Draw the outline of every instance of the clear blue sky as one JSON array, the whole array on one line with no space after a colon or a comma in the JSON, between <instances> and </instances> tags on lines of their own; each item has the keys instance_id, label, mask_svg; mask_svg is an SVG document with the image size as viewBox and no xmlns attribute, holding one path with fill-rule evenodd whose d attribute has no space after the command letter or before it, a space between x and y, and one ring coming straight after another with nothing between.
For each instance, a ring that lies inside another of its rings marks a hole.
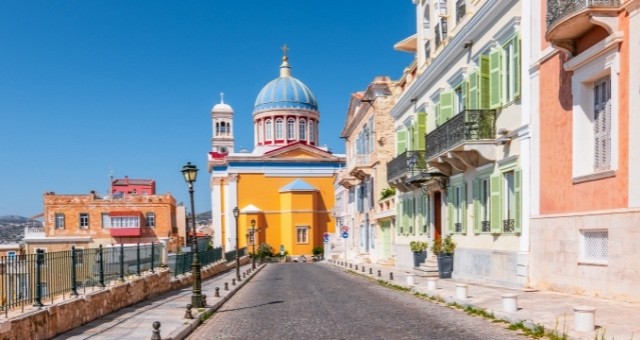
<instances>
[{"instance_id":1,"label":"clear blue sky","mask_svg":"<svg viewBox=\"0 0 640 340\"><path fill-rule=\"evenodd\" d=\"M201 168L196 186L196 212L210 210L209 175L207 171L207 153L211 148L211 107L220 101L219 92L225 92L225 100L235 111L236 150L253 147L251 114L256 96L262 87L278 76L283 44L288 44L292 75L305 83L317 97L320 110L320 143L328 145L334 153L344 153L344 142L338 136L343 126L350 94L364 89L376 75L386 75L396 80L413 59L410 54L393 50L393 45L415 32L415 8L410 0L234 1L0 1L0 215L32 216L42 211L42 194L47 191L63 194L87 193L92 190L104 195L108 190L110 170L117 177L156 179L158 193L170 193L180 202L188 203L187 188L179 171L188 160Z\"/></svg>"}]
</instances>

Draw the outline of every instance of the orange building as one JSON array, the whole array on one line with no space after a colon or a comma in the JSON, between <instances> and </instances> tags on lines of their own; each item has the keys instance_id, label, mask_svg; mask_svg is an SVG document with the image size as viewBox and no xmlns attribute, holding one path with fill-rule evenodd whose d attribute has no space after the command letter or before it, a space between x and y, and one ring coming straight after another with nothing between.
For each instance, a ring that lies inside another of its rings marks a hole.
<instances>
[{"instance_id":1,"label":"orange building","mask_svg":"<svg viewBox=\"0 0 640 340\"><path fill-rule=\"evenodd\" d=\"M568 3L548 0L536 8L547 21L540 28L539 41L533 45L533 53L537 55L539 94L539 119L537 131L539 150L539 169L533 169L532 183L539 183L539 200L532 208L531 241L531 283L539 288L640 302L640 291L636 288L640 275L640 260L636 254L640 242L640 119L631 108L640 106L639 81L640 38L640 0L585 1Z\"/></svg>"}]
</instances>

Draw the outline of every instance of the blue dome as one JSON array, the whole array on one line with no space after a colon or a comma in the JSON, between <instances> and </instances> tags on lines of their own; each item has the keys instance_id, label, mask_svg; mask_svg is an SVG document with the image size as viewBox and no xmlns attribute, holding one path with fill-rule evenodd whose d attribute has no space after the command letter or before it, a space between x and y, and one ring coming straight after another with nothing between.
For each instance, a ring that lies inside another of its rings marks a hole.
<instances>
[{"instance_id":1,"label":"blue dome","mask_svg":"<svg viewBox=\"0 0 640 340\"><path fill-rule=\"evenodd\" d=\"M306 85L297 79L285 74L271 81L262 89L258 95L254 105L254 113L261 111L273 109L302 109L318 111L318 106L314 95Z\"/></svg>"}]
</instances>

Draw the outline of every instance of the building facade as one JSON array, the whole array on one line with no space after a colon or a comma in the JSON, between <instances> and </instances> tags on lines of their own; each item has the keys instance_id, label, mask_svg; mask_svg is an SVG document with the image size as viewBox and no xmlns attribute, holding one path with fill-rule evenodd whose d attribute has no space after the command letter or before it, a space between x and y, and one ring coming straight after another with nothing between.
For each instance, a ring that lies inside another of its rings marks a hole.
<instances>
[{"instance_id":1,"label":"building facade","mask_svg":"<svg viewBox=\"0 0 640 340\"><path fill-rule=\"evenodd\" d=\"M335 233L335 217L332 213L335 199L333 186L336 174L344 165L344 156L332 154L327 148L319 146L318 126L320 121L318 104L311 90L303 83L292 76L285 49L279 76L263 87L256 99L253 112L254 147L252 151L233 152L233 140L234 114L230 106L221 102L213 107L211 114L214 125L212 149L208 157L211 176L212 220L215 246L223 246L226 251L247 246L251 252L254 245L266 244L276 253L286 253L290 255L311 255L314 247L323 247L325 233ZM217 129L218 122L224 122L227 129ZM238 215L233 215L236 207Z\"/></svg>"},{"instance_id":2,"label":"building facade","mask_svg":"<svg viewBox=\"0 0 640 340\"><path fill-rule=\"evenodd\" d=\"M625 0L573 2L569 5L562 1L541 1L534 9L542 18L535 46L538 81L535 89L539 94L539 115L536 122L539 168L534 168L532 180L540 186L540 195L534 207L531 231L532 256L531 261L531 282L536 287L564 292L607 297L625 301L640 302L637 282L640 277L640 261L634 252L640 245L640 190L640 147L639 118L631 109L640 105L640 81L638 76L640 49L637 43L640 39L640 1Z\"/></svg>"}]
</instances>

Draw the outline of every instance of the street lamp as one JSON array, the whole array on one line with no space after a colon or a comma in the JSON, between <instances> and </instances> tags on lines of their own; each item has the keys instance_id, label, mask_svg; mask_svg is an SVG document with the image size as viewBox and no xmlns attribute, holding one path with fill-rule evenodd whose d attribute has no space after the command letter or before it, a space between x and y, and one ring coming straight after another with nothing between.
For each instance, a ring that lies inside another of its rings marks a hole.
<instances>
[{"instance_id":1,"label":"street lamp","mask_svg":"<svg viewBox=\"0 0 640 340\"><path fill-rule=\"evenodd\" d=\"M241 281L240 272L239 248L239 223L238 225L239 210L237 206L233 209L233 215L235 219L236 225L236 254L235 252L236 258L236 277L237 281Z\"/></svg>"},{"instance_id":2,"label":"street lamp","mask_svg":"<svg viewBox=\"0 0 640 340\"><path fill-rule=\"evenodd\" d=\"M191 223L193 236L192 239L192 250L193 254L192 261L192 274L194 277L193 283L191 303L193 307L198 308L204 307L204 303L201 291L201 267L199 257L195 219L194 196L193 184L196 180L197 172L198 170L196 166L188 162L181 170L185 180L188 184L190 197L191 209Z\"/></svg>"},{"instance_id":3,"label":"street lamp","mask_svg":"<svg viewBox=\"0 0 640 340\"><path fill-rule=\"evenodd\" d=\"M251 223L252 230L251 228L252 242L252 248L253 253L252 264L252 269L255 270L256 268L255 260L256 256L255 245L256 242L255 227L256 222L255 219L252 219L250 223ZM259 228L258 231L259 233Z\"/></svg>"}]
</instances>

